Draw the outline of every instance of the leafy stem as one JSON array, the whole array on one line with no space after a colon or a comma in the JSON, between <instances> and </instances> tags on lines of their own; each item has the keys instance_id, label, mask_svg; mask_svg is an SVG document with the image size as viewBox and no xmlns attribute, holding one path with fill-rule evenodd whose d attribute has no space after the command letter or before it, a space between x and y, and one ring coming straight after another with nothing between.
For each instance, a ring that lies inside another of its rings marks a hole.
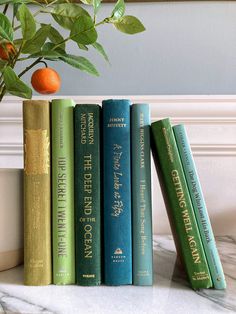
<instances>
[{"instance_id":1,"label":"leafy stem","mask_svg":"<svg viewBox=\"0 0 236 314\"><path fill-rule=\"evenodd\" d=\"M9 5L9 4L6 4L3 11L3 13L5 16L8 9Z\"/></svg>"}]
</instances>

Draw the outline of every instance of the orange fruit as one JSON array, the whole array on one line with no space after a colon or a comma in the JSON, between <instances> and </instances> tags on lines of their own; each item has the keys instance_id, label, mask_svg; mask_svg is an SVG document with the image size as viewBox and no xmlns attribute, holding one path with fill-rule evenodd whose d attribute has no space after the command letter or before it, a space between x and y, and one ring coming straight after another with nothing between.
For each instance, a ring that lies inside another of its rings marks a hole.
<instances>
[{"instance_id":1,"label":"orange fruit","mask_svg":"<svg viewBox=\"0 0 236 314\"><path fill-rule=\"evenodd\" d=\"M51 68L45 67L47 68L41 68L35 71L32 76L31 79L31 83L33 87L38 93L45 94L51 94L56 92L60 89L61 81L59 74L53 69Z\"/></svg>"},{"instance_id":2,"label":"orange fruit","mask_svg":"<svg viewBox=\"0 0 236 314\"><path fill-rule=\"evenodd\" d=\"M16 51L14 47L11 43L7 43L0 46L0 58L3 60L7 60L9 59L11 55L15 55L16 53Z\"/></svg>"}]
</instances>

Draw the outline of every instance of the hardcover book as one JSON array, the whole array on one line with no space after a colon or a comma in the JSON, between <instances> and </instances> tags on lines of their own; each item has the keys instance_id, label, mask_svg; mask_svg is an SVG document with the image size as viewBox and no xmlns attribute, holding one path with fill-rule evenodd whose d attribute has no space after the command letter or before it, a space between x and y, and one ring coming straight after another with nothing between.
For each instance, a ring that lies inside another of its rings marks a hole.
<instances>
[{"instance_id":1,"label":"hardcover book","mask_svg":"<svg viewBox=\"0 0 236 314\"><path fill-rule=\"evenodd\" d=\"M74 139L73 135L74 131L73 126L73 112L74 102L69 99L57 99L52 101L52 185L53 223L53 284L71 284L75 283L75 259L74 224Z\"/></svg>"},{"instance_id":2,"label":"hardcover book","mask_svg":"<svg viewBox=\"0 0 236 314\"><path fill-rule=\"evenodd\" d=\"M194 289L207 288L212 287L212 283L209 269L196 220L184 173L174 135L169 119L165 119L163 120L152 123L151 127L153 138L153 151L164 198L168 214L178 253L182 257L191 285Z\"/></svg>"},{"instance_id":3,"label":"hardcover book","mask_svg":"<svg viewBox=\"0 0 236 314\"><path fill-rule=\"evenodd\" d=\"M132 153L132 215L133 237L133 283L136 285L153 285L153 266L152 231L152 216L151 193L151 176L150 153L150 113L148 104L133 104L131 108L131 131Z\"/></svg>"},{"instance_id":4,"label":"hardcover book","mask_svg":"<svg viewBox=\"0 0 236 314\"><path fill-rule=\"evenodd\" d=\"M103 160L104 158L103 172L104 230L104 268L105 284L110 285L115 285L132 284L132 246L131 223L131 167L130 144L130 106L131 104L129 100L115 100L112 99L103 101Z\"/></svg>"},{"instance_id":5,"label":"hardcover book","mask_svg":"<svg viewBox=\"0 0 236 314\"><path fill-rule=\"evenodd\" d=\"M52 272L51 261L52 263L51 250L51 199L50 160L50 107L48 101L38 100L23 101L23 120L24 142L24 285L47 285L51 283Z\"/></svg>"},{"instance_id":6,"label":"hardcover book","mask_svg":"<svg viewBox=\"0 0 236 314\"><path fill-rule=\"evenodd\" d=\"M99 285L101 282L101 232L100 228L101 204L100 196L101 192L100 183L100 105L76 105L74 111L74 138L75 142L74 147L75 173L75 210L76 224L75 228L76 250L76 283L80 285Z\"/></svg>"},{"instance_id":7,"label":"hardcover book","mask_svg":"<svg viewBox=\"0 0 236 314\"><path fill-rule=\"evenodd\" d=\"M226 289L226 283L223 270L218 252L215 241L213 232L208 214L207 209L195 164L186 131L184 125L175 125L173 129L175 136L177 145L181 159L186 179L188 185L189 191L198 225L201 236L210 271L213 282L214 288L219 289Z\"/></svg>"}]
</instances>

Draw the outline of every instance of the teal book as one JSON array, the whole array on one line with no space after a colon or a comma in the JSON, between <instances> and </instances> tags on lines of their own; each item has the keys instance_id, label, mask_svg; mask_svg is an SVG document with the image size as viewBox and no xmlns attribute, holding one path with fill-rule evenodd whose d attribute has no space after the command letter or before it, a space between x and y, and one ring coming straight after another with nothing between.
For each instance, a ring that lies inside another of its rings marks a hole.
<instances>
[{"instance_id":1,"label":"teal book","mask_svg":"<svg viewBox=\"0 0 236 314\"><path fill-rule=\"evenodd\" d=\"M182 165L171 124L169 119L164 119L151 124L151 128L153 139L152 145L154 159L161 185L163 195L166 206L169 219L175 241L177 252L183 263L187 272L191 286L195 289L207 288L212 287L212 282L210 273L197 223Z\"/></svg>"},{"instance_id":2,"label":"teal book","mask_svg":"<svg viewBox=\"0 0 236 314\"><path fill-rule=\"evenodd\" d=\"M74 139L73 135L74 131L73 124L73 110L74 104L73 100L67 99L57 99L52 101L51 111L52 149L52 210L53 224L52 223L53 232L53 284L71 284L75 283L75 250L74 227Z\"/></svg>"},{"instance_id":3,"label":"teal book","mask_svg":"<svg viewBox=\"0 0 236 314\"><path fill-rule=\"evenodd\" d=\"M177 125L173 127L173 128L178 148L182 163L190 194L201 237L205 251L213 282L214 288L219 289L226 289L226 283L222 266L216 245L213 232L208 214L206 205L199 178L189 142L185 128L183 125Z\"/></svg>"},{"instance_id":4,"label":"teal book","mask_svg":"<svg viewBox=\"0 0 236 314\"><path fill-rule=\"evenodd\" d=\"M153 255L152 232L152 214L151 191L151 175L150 152L150 112L148 104L133 104L131 108L131 126L132 160L132 215L133 237L133 285L153 285Z\"/></svg>"},{"instance_id":5,"label":"teal book","mask_svg":"<svg viewBox=\"0 0 236 314\"><path fill-rule=\"evenodd\" d=\"M75 227L76 259L76 284L85 286L98 285L101 283L101 200L100 171L100 106L93 104L89 105L86 104L82 105L76 105L74 111L74 149L75 171L74 184L75 182L75 218L76 223Z\"/></svg>"},{"instance_id":6,"label":"teal book","mask_svg":"<svg viewBox=\"0 0 236 314\"><path fill-rule=\"evenodd\" d=\"M112 99L103 101L102 105L103 119L103 194L104 220L104 276L105 284L110 285L119 285L132 284L132 241L131 218L131 175L130 132L130 106L131 104L129 100L121 100Z\"/></svg>"}]
</instances>

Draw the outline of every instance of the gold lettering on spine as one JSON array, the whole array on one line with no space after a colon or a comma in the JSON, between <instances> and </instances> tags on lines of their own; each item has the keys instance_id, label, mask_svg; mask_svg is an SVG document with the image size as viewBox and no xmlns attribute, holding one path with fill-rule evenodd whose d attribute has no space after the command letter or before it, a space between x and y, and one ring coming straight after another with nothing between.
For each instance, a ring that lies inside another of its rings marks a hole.
<instances>
[{"instance_id":1,"label":"gold lettering on spine","mask_svg":"<svg viewBox=\"0 0 236 314\"><path fill-rule=\"evenodd\" d=\"M33 175L48 174L50 167L49 151L50 145L49 138L47 130L40 129L36 130L32 130L26 129L24 134L25 138L24 149L25 153L24 168L26 175Z\"/></svg>"},{"instance_id":2,"label":"gold lettering on spine","mask_svg":"<svg viewBox=\"0 0 236 314\"><path fill-rule=\"evenodd\" d=\"M84 193L83 202L83 213L84 217L80 217L79 221L82 223L86 223L83 228L84 232L84 247L83 252L84 258L93 258L93 252L92 247L93 241L92 224L90 223L95 222L95 218L91 217L93 213L93 203L92 192L93 188L92 165L92 155L90 154L85 154L83 157L83 189ZM86 136L86 140L87 142L87 138Z\"/></svg>"},{"instance_id":3,"label":"gold lettering on spine","mask_svg":"<svg viewBox=\"0 0 236 314\"><path fill-rule=\"evenodd\" d=\"M197 246L197 242L195 240L194 236L189 234L192 230L192 225L191 220L189 216L189 211L187 207L186 201L179 174L177 170L172 170L171 175L172 175L172 179L174 186L180 209L181 209L182 217L184 223L185 229L187 236L188 241L191 252L192 258L194 263L197 264L201 263L201 259L198 250Z\"/></svg>"},{"instance_id":4,"label":"gold lettering on spine","mask_svg":"<svg viewBox=\"0 0 236 314\"><path fill-rule=\"evenodd\" d=\"M112 211L111 216L115 217L119 217L122 212L123 212L124 208L124 204L122 200L120 190L122 188L121 177L124 175L121 171L121 160L123 152L122 151L122 146L114 143L113 148L113 196L113 200Z\"/></svg>"},{"instance_id":5,"label":"gold lettering on spine","mask_svg":"<svg viewBox=\"0 0 236 314\"><path fill-rule=\"evenodd\" d=\"M58 247L57 249L58 253L58 257L66 257L67 255L67 246L66 242L67 238L66 225L67 225L66 216L67 194L67 177L66 175L67 171L67 167L66 158L64 157L60 157L59 156L57 165L58 169L57 184L57 198L58 202L57 219L57 227Z\"/></svg>"}]
</instances>

